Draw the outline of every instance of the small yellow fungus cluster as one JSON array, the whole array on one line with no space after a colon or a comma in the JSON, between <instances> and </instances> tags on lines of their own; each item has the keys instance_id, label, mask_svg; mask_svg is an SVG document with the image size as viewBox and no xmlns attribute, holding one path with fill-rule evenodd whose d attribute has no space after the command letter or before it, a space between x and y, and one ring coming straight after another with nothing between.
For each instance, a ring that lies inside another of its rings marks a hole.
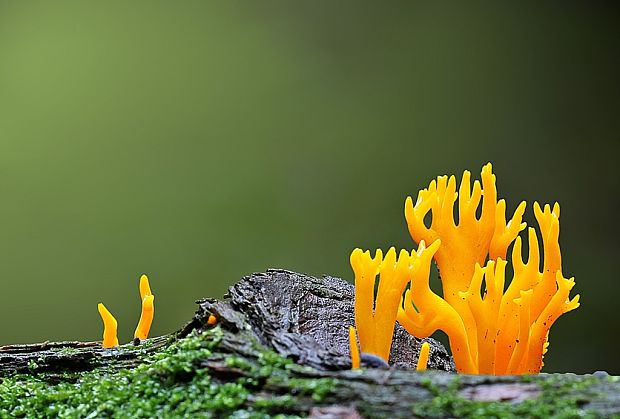
<instances>
[{"instance_id":1,"label":"small yellow fungus cluster","mask_svg":"<svg viewBox=\"0 0 620 419\"><path fill-rule=\"evenodd\" d=\"M140 279L139 288L142 305L141 316L133 337L141 341L147 339L152 323L154 315L154 296L151 291L147 275L142 275ZM104 325L103 339L102 346L105 348L112 348L119 345L117 334L117 321L102 303L98 303L98 309Z\"/></svg>"},{"instance_id":2,"label":"small yellow fungus cluster","mask_svg":"<svg viewBox=\"0 0 620 419\"><path fill-rule=\"evenodd\" d=\"M353 326L349 326L349 341L351 356L351 361L352 369L359 369L361 365L361 360L360 351L358 347L357 340L356 330ZM427 367L430 350L430 346L428 342L424 342L421 346L420 353L418 359L416 370L419 371L425 371Z\"/></svg>"},{"instance_id":3,"label":"small yellow fungus cluster","mask_svg":"<svg viewBox=\"0 0 620 419\"><path fill-rule=\"evenodd\" d=\"M355 274L356 300L355 304L356 324L362 350L388 359L394 325L393 306L397 306L396 320L413 336L424 338L441 329L448 335L457 370L462 373L483 374L511 374L538 373L542 366L542 358L547 349L549 329L559 316L579 306L579 294L570 300L569 294L574 285L574 278L566 279L562 274L559 241L559 205L541 207L538 203L534 203L534 212L542 238L543 250L543 269L539 269L541 254L535 229L528 228L528 261L522 261L522 242L519 234L527 225L521 221L527 204L521 202L510 220L506 222L506 202L498 199L491 163L482 168L482 183L475 181L472 188L469 171L465 171L458 192L455 177L440 176L418 194L416 203L409 196L405 204L405 215L412 238L420 244L418 251L410 254L403 250L397 263L393 249L393 256L382 261L380 250L374 259L357 248L351 255L351 264ZM443 299L429 288L430 259L435 260L441 276ZM513 279L506 287L506 255L512 242ZM379 274L378 295L374 302L375 276ZM458 223L454 217L454 205L458 198ZM430 211L431 217L430 227L424 221ZM481 203L480 216L476 215Z\"/></svg>"},{"instance_id":4,"label":"small yellow fungus cluster","mask_svg":"<svg viewBox=\"0 0 620 419\"><path fill-rule=\"evenodd\" d=\"M350 258L351 265L355 274L355 322L362 352L375 355L388 362L393 333L403 291L413 277L428 278L432 256L439 243L434 244L431 248L426 248L425 243L421 242L418 250L409 252L402 250L397 258L395 248L391 248L384 257L382 251L378 248L373 259L368 251L364 252L358 248L353 251ZM375 296L376 275L380 275L377 291Z\"/></svg>"}]
</instances>

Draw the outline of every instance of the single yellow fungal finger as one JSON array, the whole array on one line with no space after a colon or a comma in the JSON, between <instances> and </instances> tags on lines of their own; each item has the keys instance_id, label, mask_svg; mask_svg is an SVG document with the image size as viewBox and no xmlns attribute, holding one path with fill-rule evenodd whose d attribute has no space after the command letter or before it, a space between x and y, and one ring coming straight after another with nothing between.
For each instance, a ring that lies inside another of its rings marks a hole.
<instances>
[{"instance_id":1,"label":"single yellow fungal finger","mask_svg":"<svg viewBox=\"0 0 620 419\"><path fill-rule=\"evenodd\" d=\"M383 260L383 252L378 248L374 259L368 251L364 252L360 249L355 249L352 253L350 258L351 266L355 274L355 299L354 303L356 331L362 348L371 348L375 329L374 324L374 292L377 272Z\"/></svg>"},{"instance_id":2,"label":"single yellow fungal finger","mask_svg":"<svg viewBox=\"0 0 620 419\"><path fill-rule=\"evenodd\" d=\"M152 294L150 287L149 282L147 275L143 274L140 278L139 287L140 292L141 300L144 300L145 297Z\"/></svg>"},{"instance_id":3,"label":"single yellow fungal finger","mask_svg":"<svg viewBox=\"0 0 620 419\"><path fill-rule=\"evenodd\" d=\"M208 318L207 323L208 325L213 326L216 324L217 324L217 318L212 314L210 314Z\"/></svg>"},{"instance_id":4,"label":"single yellow fungal finger","mask_svg":"<svg viewBox=\"0 0 620 419\"><path fill-rule=\"evenodd\" d=\"M428 361L430 349L430 346L428 342L424 342L421 347L416 369L418 371L425 371L427 368Z\"/></svg>"},{"instance_id":5,"label":"single yellow fungal finger","mask_svg":"<svg viewBox=\"0 0 620 419\"><path fill-rule=\"evenodd\" d=\"M520 374L519 366L522 362L524 356L527 352L529 345L529 336L531 323L530 316L530 307L533 290L530 289L525 291L520 290L520 297L513 301L518 307L518 313L519 328L515 340L515 344L512 353L504 347L502 348L505 359L509 359L507 366L507 370L500 369L496 374ZM501 365L502 369L505 364L505 362Z\"/></svg>"},{"instance_id":6,"label":"single yellow fungal finger","mask_svg":"<svg viewBox=\"0 0 620 419\"><path fill-rule=\"evenodd\" d=\"M103 340L102 344L103 348L112 348L118 346L119 344L117 336L117 322L113 315L112 315L102 303L98 303L98 310L104 324Z\"/></svg>"},{"instance_id":7,"label":"single yellow fungal finger","mask_svg":"<svg viewBox=\"0 0 620 419\"><path fill-rule=\"evenodd\" d=\"M473 185L473 189L469 205L471 209L471 210L474 214L479 205L482 195L482 188L480 182L476 180Z\"/></svg>"},{"instance_id":8,"label":"single yellow fungal finger","mask_svg":"<svg viewBox=\"0 0 620 419\"><path fill-rule=\"evenodd\" d=\"M463 214L468 211L471 198L470 189L471 191L471 179L470 181L471 173L466 170L463 173L459 190L458 194L459 198L459 214Z\"/></svg>"},{"instance_id":9,"label":"single yellow fungal finger","mask_svg":"<svg viewBox=\"0 0 620 419\"><path fill-rule=\"evenodd\" d=\"M445 193L441 209L440 217L445 224L452 227L456 227L456 222L455 222L453 213L454 211L454 204L457 199L456 184L456 180L455 176L449 176L448 182L446 186Z\"/></svg>"},{"instance_id":10,"label":"single yellow fungal finger","mask_svg":"<svg viewBox=\"0 0 620 419\"><path fill-rule=\"evenodd\" d=\"M349 337L350 351L351 357L352 369L360 369L360 354L359 349L357 343L357 338L355 329L353 326L349 326Z\"/></svg>"},{"instance_id":11,"label":"single yellow fungal finger","mask_svg":"<svg viewBox=\"0 0 620 419\"><path fill-rule=\"evenodd\" d=\"M152 323L154 315L154 295L147 295L142 301L142 309L140 319L137 327L134 334L134 338L139 338L137 339L143 340L147 339Z\"/></svg>"},{"instance_id":12,"label":"single yellow fungal finger","mask_svg":"<svg viewBox=\"0 0 620 419\"><path fill-rule=\"evenodd\" d=\"M522 240L520 236L517 236L514 243L512 253L512 263L515 274L516 275L520 274L525 268L525 262L523 261L522 248Z\"/></svg>"},{"instance_id":13,"label":"single yellow fungal finger","mask_svg":"<svg viewBox=\"0 0 620 419\"><path fill-rule=\"evenodd\" d=\"M492 171L492 164L487 162L487 165L483 166L481 173L482 187L483 191L482 208L480 221L491 226L495 216L495 211L497 203L497 199L496 178Z\"/></svg>"}]
</instances>

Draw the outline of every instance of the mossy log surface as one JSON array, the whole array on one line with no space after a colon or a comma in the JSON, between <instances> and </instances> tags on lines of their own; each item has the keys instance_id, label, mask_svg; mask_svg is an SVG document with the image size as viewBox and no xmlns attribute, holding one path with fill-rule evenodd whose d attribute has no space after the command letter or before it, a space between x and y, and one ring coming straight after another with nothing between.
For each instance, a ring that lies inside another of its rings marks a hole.
<instances>
[{"instance_id":1,"label":"mossy log surface","mask_svg":"<svg viewBox=\"0 0 620 419\"><path fill-rule=\"evenodd\" d=\"M397 329L390 369L366 368L350 371L346 330L352 319L352 287L338 278L315 278L280 270L272 270L244 278L232 287L224 300L200 299L195 317L177 332L136 344L130 343L114 349L102 349L99 342L50 342L0 347L0 417L306 417L340 418L382 417L620 417L620 378L606 375L542 374L535 376L472 376L454 374L452 362L440 344L432 341L431 370L421 373L411 370L416 361L420 342ZM217 326L209 326L206 319L212 314L218 318Z\"/></svg>"}]
</instances>

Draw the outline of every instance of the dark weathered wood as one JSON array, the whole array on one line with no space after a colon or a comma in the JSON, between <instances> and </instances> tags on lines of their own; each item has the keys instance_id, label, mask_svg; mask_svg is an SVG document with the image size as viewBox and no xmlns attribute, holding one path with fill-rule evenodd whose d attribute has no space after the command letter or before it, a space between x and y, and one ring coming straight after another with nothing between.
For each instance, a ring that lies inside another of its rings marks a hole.
<instances>
[{"instance_id":1,"label":"dark weathered wood","mask_svg":"<svg viewBox=\"0 0 620 419\"><path fill-rule=\"evenodd\" d=\"M327 276L322 278L316 278L294 272L272 269L264 273L251 275L234 284L229 290L230 304L233 309L246 315L249 324L262 343L273 348L279 353L306 365L321 369L335 369L350 368L350 358L348 334L348 327L355 324L354 315L354 289L353 285L341 279ZM413 337L397 324L395 328L390 359L391 363L401 368L412 368L416 367L419 351L423 340ZM455 371L454 363L441 343L433 339L426 339L431 346L428 368L449 371ZM209 310L207 300L200 304L206 304L205 310Z\"/></svg>"},{"instance_id":2,"label":"dark weathered wood","mask_svg":"<svg viewBox=\"0 0 620 419\"><path fill-rule=\"evenodd\" d=\"M100 342L81 342L77 341L47 342L32 344L5 345L0 347L0 376L18 373L53 373L87 371L99 368L109 368L113 369L130 368L138 363L140 355L156 351L167 344L172 336L164 336L148 339L138 346L131 344L124 345L117 349L103 349Z\"/></svg>"}]
</instances>

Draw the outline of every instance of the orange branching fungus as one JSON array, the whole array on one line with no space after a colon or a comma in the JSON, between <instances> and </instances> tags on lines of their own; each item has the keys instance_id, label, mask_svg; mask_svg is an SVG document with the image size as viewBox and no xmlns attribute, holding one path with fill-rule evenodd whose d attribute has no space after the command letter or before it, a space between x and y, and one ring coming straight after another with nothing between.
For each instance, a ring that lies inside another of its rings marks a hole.
<instances>
[{"instance_id":1,"label":"orange branching fungus","mask_svg":"<svg viewBox=\"0 0 620 419\"><path fill-rule=\"evenodd\" d=\"M527 226L521 221L525 210L525 201L520 204L508 223L505 216L506 205L504 200L497 201L497 193L491 163L482 168L482 187L477 180L471 189L470 172L465 172L457 195L455 177L442 176L431 182L428 188L419 192L415 205L410 197L406 201L405 214L411 235L418 242L442 243L432 251L441 275L443 299L430 290L427 275L411 276L411 285L398 312L398 320L412 335L424 338L440 328L447 334L458 371L463 373L502 374L538 373L542 366L542 358L547 349L549 328L560 315L578 307L579 295L569 300L569 293L574 285L574 278L567 279L562 276L559 242L559 205L541 207L538 203L533 204L543 243L543 270L539 271L540 253L536 232L532 227L528 231L529 256L526 264L522 259L519 232ZM506 254L509 246L514 241L511 261L515 272L509 286L505 287ZM458 196L458 225L454 218L454 206ZM429 228L423 220L430 210L432 218ZM481 217L475 216L482 198ZM423 271L429 273L425 265Z\"/></svg>"},{"instance_id":2,"label":"orange branching fungus","mask_svg":"<svg viewBox=\"0 0 620 419\"><path fill-rule=\"evenodd\" d=\"M418 194L416 203L409 196L405 204L405 215L411 237L420 244L417 252L401 252L397 261L395 250L391 249L384 260L379 250L374 259L357 248L350 256L356 279L355 315L361 350L388 359L394 324L394 301L403 296L397 308L397 320L414 336L425 339L439 329L447 333L458 372L484 374L511 374L538 373L542 367L542 359L548 348L549 329L559 316L579 306L579 294L570 300L569 294L574 285L574 278L567 279L563 276L559 243L559 204L541 206L534 202L534 211L543 245L541 252L535 228L528 229L528 258L526 263L522 258L522 240L519 234L526 226L522 219L526 206L526 202L521 202L510 219L506 221L506 201L497 199L496 180L490 163L483 167L480 181L470 182L471 172L465 171L458 190L455 176L440 176ZM441 276L443 299L430 289L428 277L432 258L436 262ZM511 261L514 273L510 282L506 285L507 252L513 242ZM376 303L374 298L375 278L380 273ZM457 199L458 203L458 222L454 217ZM430 211L430 225L424 221ZM411 286L405 291L407 278Z\"/></svg>"},{"instance_id":3,"label":"orange branching fungus","mask_svg":"<svg viewBox=\"0 0 620 419\"><path fill-rule=\"evenodd\" d=\"M384 259L382 250L377 250L373 259L368 251L364 252L360 249L355 249L352 253L350 259L351 265L355 274L355 321L361 352L372 354L388 361L396 318L403 292L411 278L421 275L428 277L428 272L423 273L423 266L430 265L430 261L440 242L438 242L427 249L424 243L420 244L418 251L408 252L402 249L397 259L396 251L393 247L387 252ZM375 299L375 287L377 274L379 278Z\"/></svg>"},{"instance_id":4,"label":"orange branching fungus","mask_svg":"<svg viewBox=\"0 0 620 419\"><path fill-rule=\"evenodd\" d=\"M147 275L142 275L140 279L139 288L142 303L141 316L133 337L142 340L147 339L152 323L154 316L154 295L152 295Z\"/></svg>"},{"instance_id":5,"label":"orange branching fungus","mask_svg":"<svg viewBox=\"0 0 620 419\"><path fill-rule=\"evenodd\" d=\"M471 187L470 171L465 171L457 194L456 176L441 176L431 182L428 188L420 191L414 206L411 196L407 198L405 205L405 215L412 238L419 243L422 239L430 244L437 239L441 239L443 243L434 257L441 273L444 298L457 312L463 321L472 352L476 352L475 321L470 310L458 293L467 290L476 263L483 265L489 255L492 259L505 256L508 246L525 226L521 221L525 208L525 201L520 204L510 222L505 221L505 201L497 202L495 177L490 163L482 168L482 185L476 180ZM432 214L431 227L425 226L424 219L430 210ZM454 219L454 206L458 196L458 225ZM477 219L476 212L482 200L481 216Z\"/></svg>"},{"instance_id":6,"label":"orange branching fungus","mask_svg":"<svg viewBox=\"0 0 620 419\"><path fill-rule=\"evenodd\" d=\"M416 369L418 371L425 371L427 368L428 361L430 350L430 346L428 342L424 342L421 346Z\"/></svg>"},{"instance_id":7,"label":"orange branching fungus","mask_svg":"<svg viewBox=\"0 0 620 419\"><path fill-rule=\"evenodd\" d=\"M112 315L102 303L98 303L98 310L104 324L103 341L103 348L112 348L118 346L119 344L117 336L117 322L113 315Z\"/></svg>"},{"instance_id":8,"label":"orange branching fungus","mask_svg":"<svg viewBox=\"0 0 620 419\"><path fill-rule=\"evenodd\" d=\"M411 277L410 289L406 291L402 304L398 310L398 321L408 332L417 337L422 338L428 337L439 329L443 330L448 336L457 368L460 371L464 370L471 371L475 370L475 361L471 355L465 326L463 320L457 311L446 301L437 295L430 289L429 280L431 261L441 245L441 240L436 240L427 250L421 260L421 266L417 275ZM424 246L423 239L419 246Z\"/></svg>"}]
</instances>

